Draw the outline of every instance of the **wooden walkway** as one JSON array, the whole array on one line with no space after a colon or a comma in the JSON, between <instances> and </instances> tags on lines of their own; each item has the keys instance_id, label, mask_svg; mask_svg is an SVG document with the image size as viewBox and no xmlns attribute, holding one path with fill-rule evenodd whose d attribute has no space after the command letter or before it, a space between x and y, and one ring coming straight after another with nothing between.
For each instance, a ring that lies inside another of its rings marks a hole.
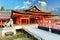
<instances>
[{"instance_id":1,"label":"wooden walkway","mask_svg":"<svg viewBox=\"0 0 60 40\"><path fill-rule=\"evenodd\" d=\"M45 40L60 40L60 35L49 32L36 28L27 27L23 27L24 30L39 40L42 40L40 39Z\"/></svg>"}]
</instances>

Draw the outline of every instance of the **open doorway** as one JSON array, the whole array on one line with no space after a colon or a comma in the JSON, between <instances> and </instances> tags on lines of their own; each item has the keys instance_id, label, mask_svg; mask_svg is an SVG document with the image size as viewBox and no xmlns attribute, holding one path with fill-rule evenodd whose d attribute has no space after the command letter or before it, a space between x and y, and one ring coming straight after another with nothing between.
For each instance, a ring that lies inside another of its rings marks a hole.
<instances>
[{"instance_id":1,"label":"open doorway","mask_svg":"<svg viewBox=\"0 0 60 40\"><path fill-rule=\"evenodd\" d=\"M28 24L28 19L22 19L21 22L23 24Z\"/></svg>"}]
</instances>

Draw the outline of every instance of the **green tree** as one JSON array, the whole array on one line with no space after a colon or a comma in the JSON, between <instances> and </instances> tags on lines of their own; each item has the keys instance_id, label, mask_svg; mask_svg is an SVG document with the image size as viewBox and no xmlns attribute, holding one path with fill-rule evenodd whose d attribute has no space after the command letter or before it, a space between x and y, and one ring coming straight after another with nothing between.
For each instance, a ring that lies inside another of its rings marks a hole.
<instances>
[{"instance_id":1,"label":"green tree","mask_svg":"<svg viewBox=\"0 0 60 40\"><path fill-rule=\"evenodd\" d=\"M1 6L1 11L4 11L5 10L3 6Z\"/></svg>"},{"instance_id":2,"label":"green tree","mask_svg":"<svg viewBox=\"0 0 60 40\"><path fill-rule=\"evenodd\" d=\"M10 11L10 9L6 9L6 11Z\"/></svg>"}]
</instances>

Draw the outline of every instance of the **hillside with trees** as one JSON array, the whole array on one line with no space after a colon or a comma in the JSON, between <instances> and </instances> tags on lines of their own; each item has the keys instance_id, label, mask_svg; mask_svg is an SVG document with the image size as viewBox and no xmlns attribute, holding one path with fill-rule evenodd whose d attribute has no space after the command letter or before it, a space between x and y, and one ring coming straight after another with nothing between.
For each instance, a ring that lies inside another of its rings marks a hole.
<instances>
[{"instance_id":1,"label":"hillside with trees","mask_svg":"<svg viewBox=\"0 0 60 40\"><path fill-rule=\"evenodd\" d=\"M4 6L1 6L0 9L0 11L10 11L10 9L5 9Z\"/></svg>"}]
</instances>

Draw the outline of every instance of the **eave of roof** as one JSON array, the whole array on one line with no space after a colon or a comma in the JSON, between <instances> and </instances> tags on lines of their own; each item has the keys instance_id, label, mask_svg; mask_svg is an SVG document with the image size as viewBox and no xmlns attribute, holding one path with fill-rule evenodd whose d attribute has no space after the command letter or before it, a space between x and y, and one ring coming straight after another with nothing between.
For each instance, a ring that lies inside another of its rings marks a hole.
<instances>
[{"instance_id":1,"label":"eave of roof","mask_svg":"<svg viewBox=\"0 0 60 40\"><path fill-rule=\"evenodd\" d=\"M30 14L31 16L32 12L22 12L13 10L11 11L19 14Z\"/></svg>"},{"instance_id":2,"label":"eave of roof","mask_svg":"<svg viewBox=\"0 0 60 40\"><path fill-rule=\"evenodd\" d=\"M13 10L11 11L19 14L27 14L32 15L34 13L43 13L45 17L46 16L59 16L56 14L52 14L49 12L22 12Z\"/></svg>"}]
</instances>

